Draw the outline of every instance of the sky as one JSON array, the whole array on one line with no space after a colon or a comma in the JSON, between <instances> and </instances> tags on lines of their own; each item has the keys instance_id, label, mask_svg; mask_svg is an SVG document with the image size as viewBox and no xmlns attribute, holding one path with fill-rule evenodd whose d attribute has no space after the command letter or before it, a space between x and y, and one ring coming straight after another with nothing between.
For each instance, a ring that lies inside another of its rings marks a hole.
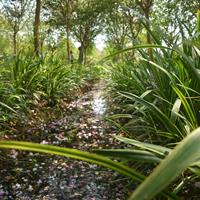
<instances>
[{"instance_id":1,"label":"sky","mask_svg":"<svg viewBox=\"0 0 200 200\"><path fill-rule=\"evenodd\" d=\"M106 47L105 40L106 40L106 36L104 35L98 35L95 39L95 44L97 49L101 51Z\"/></svg>"},{"instance_id":2,"label":"sky","mask_svg":"<svg viewBox=\"0 0 200 200\"><path fill-rule=\"evenodd\" d=\"M99 51L103 51L103 50L106 46L105 42L106 38L106 36L101 34L100 34L95 38L94 42L96 46L96 47ZM77 49L80 45L80 43L75 41L74 40L74 44ZM2 9L2 4L0 1L0 9Z\"/></svg>"},{"instance_id":3,"label":"sky","mask_svg":"<svg viewBox=\"0 0 200 200\"><path fill-rule=\"evenodd\" d=\"M106 36L101 34L97 36L94 41L96 47L99 51L103 51L103 50L106 46L105 42L106 38ZM76 48L78 48L80 45L80 43L76 41L73 41Z\"/></svg>"}]
</instances>

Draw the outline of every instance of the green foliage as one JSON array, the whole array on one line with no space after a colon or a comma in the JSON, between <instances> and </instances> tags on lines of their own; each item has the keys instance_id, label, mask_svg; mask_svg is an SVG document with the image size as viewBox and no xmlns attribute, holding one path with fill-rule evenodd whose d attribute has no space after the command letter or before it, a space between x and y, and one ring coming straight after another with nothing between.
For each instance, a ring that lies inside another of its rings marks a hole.
<instances>
[{"instance_id":1,"label":"green foliage","mask_svg":"<svg viewBox=\"0 0 200 200\"><path fill-rule=\"evenodd\" d=\"M114 121L115 125L131 137L137 138L136 140L119 137L117 139L128 144L134 145L137 149L125 149L95 150L95 152L101 155L140 162L160 163L152 173L138 188L131 196L131 199L151 199L163 189L167 187L177 176L187 168L191 171L185 173L189 181L190 176L199 175L198 167L199 165L199 151L194 147L198 148L197 138L199 137L199 87L200 81L199 70L199 43L198 26L197 29L197 35L193 36L193 31L185 26L183 27L180 23L179 29L181 33L181 44L176 43L172 47L161 45L163 34L158 35L143 24L151 36L155 44L137 45L117 52L107 57L109 59L122 53L134 51L136 59L131 63L116 64L110 67L111 89L115 98L115 102L121 110L117 109L118 114L110 117L110 121ZM186 182L184 178L179 177L176 182L170 188L174 187L174 193L178 192ZM149 58L145 50L151 48L154 57ZM148 141L149 143L141 143L137 139ZM174 150L167 148L167 146L175 146ZM186 39L187 33L191 38ZM160 145L152 145L151 143L157 143ZM178 183L178 187L174 186ZM177 146L174 145L179 142Z\"/></svg>"},{"instance_id":2,"label":"green foliage","mask_svg":"<svg viewBox=\"0 0 200 200\"><path fill-rule=\"evenodd\" d=\"M199 176L199 149L200 95L200 45L199 41L200 23L200 12L197 10L197 25L194 11L199 7L199 2L195 0L191 2L176 0L156 1L146 1L154 4L148 8L144 1L118 0L106 1L89 0L69 1L44 1L42 7L41 38L41 57L35 58L32 54L33 39L29 30L32 23L32 4L29 0L12 2L3 0L0 26L1 32L0 51L0 119L1 125L21 117L32 106L44 100L51 108L64 97L70 99L75 97L75 93L100 77L103 66L92 65L84 66L75 63L66 65L66 52L65 47L66 39L63 34L67 36L67 45L68 53L72 48L79 56L79 62L89 63L85 55L92 55L94 40L99 33L107 35L107 50L113 54L105 59L113 59L109 67L105 67L109 74L111 91L117 105L119 114L115 114L109 118L121 132L125 133L135 140L124 137L116 137L119 141L129 145L133 145L135 149L120 149L94 150L98 155L71 149L22 142L6 141L0 141L0 148L13 148L65 156L98 164L114 170L139 182L143 182L129 198L138 200L153 198L164 189L163 196L176 199L175 195L184 181L180 176L169 188L175 188L172 194L167 192L168 186L178 175L188 170L186 176L195 175ZM102 156L106 156L138 163L149 163L153 166L158 165L152 173L144 180L145 176L125 165L108 159ZM81 48L76 51L71 38L78 40ZM15 55L8 55L13 47ZM142 40L153 44L140 44ZM146 142L139 142L137 138ZM30 24L24 22L31 20ZM132 43L133 47L127 48ZM143 18L146 13L147 19ZM148 40L145 35L146 31Z\"/></svg>"},{"instance_id":3,"label":"green foliage","mask_svg":"<svg viewBox=\"0 0 200 200\"><path fill-rule=\"evenodd\" d=\"M152 173L136 190L133 194L132 193L131 199L147 199L145 198L151 199L157 194L164 188L166 188L169 183L173 181L180 173L199 159L199 139L200 129L197 129L193 132L182 141L181 142L161 163Z\"/></svg>"},{"instance_id":4,"label":"green foliage","mask_svg":"<svg viewBox=\"0 0 200 200\"><path fill-rule=\"evenodd\" d=\"M0 86L1 95L0 100L0 105L1 119L5 120L11 117L17 117L19 114L19 112L24 112L35 102L39 102L43 100L47 101L49 106L53 106L63 97L68 97L73 98L74 92L79 89L87 86L88 82L92 81L98 78L100 73L99 66L95 67L74 65L69 65L63 64L63 61L58 58L57 55L49 55L45 58L41 58L37 59L29 55L22 54L24 55L19 54L17 57L8 56L3 57L1 61Z\"/></svg>"},{"instance_id":5,"label":"green foliage","mask_svg":"<svg viewBox=\"0 0 200 200\"><path fill-rule=\"evenodd\" d=\"M187 135L192 130L198 127L198 113L199 107L197 103L199 101L193 97L199 94L199 72L198 74L199 66L195 61L197 58L197 47L192 44L188 45L189 52L176 47L177 48L170 48L158 45L140 45L124 50L120 51L120 53L134 49L149 48L160 48L160 51L154 50L154 61L148 61L145 56L143 51L140 51L140 56L138 61L133 65L123 65L111 68L111 78L113 83L112 86L115 91L119 91L122 97L124 97L122 103L128 113L132 112L135 115L142 116L143 121L146 125L146 127L151 127L151 129L166 136L175 139L180 139ZM179 106L175 113L174 111L177 101L179 101ZM169 117L175 114L176 116L176 121ZM195 59L190 59L192 55Z\"/></svg>"}]
</instances>

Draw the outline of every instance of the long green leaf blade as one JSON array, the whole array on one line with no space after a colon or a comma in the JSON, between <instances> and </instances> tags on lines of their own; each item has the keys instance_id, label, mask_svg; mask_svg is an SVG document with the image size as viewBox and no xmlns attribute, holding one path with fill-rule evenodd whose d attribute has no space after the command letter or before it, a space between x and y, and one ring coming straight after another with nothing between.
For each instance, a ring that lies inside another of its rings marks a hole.
<instances>
[{"instance_id":1,"label":"long green leaf blade","mask_svg":"<svg viewBox=\"0 0 200 200\"><path fill-rule=\"evenodd\" d=\"M161 146L147 143L142 142L132 139L127 138L120 136L119 136L114 137L118 140L127 144L130 144L137 147L148 150L148 151L158 154L162 156L164 156L170 153L171 151L171 149Z\"/></svg>"},{"instance_id":2,"label":"long green leaf blade","mask_svg":"<svg viewBox=\"0 0 200 200\"><path fill-rule=\"evenodd\" d=\"M145 177L141 174L140 173L135 171L135 170L121 164L113 161L102 156L74 149L66 148L59 147L50 145L39 144L28 142L8 141L0 141L0 148L8 148L22 150L34 151L38 152L51 154L58 155L85 161L94 163L114 170L126 176L128 176L136 180L141 182Z\"/></svg>"},{"instance_id":3,"label":"long green leaf blade","mask_svg":"<svg viewBox=\"0 0 200 200\"><path fill-rule=\"evenodd\" d=\"M102 149L98 150L93 150L93 152L97 153L97 154L109 157L119 158L128 160L132 160L137 161L144 162L159 163L162 159L158 157L154 154L147 151L141 150L122 149L121 149Z\"/></svg>"}]
</instances>

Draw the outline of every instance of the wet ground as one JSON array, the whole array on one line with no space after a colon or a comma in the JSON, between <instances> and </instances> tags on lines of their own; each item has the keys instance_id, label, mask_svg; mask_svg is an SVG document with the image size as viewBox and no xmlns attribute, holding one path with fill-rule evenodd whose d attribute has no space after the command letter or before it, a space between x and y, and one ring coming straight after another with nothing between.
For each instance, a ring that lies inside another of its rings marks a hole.
<instances>
[{"instance_id":1,"label":"wet ground","mask_svg":"<svg viewBox=\"0 0 200 200\"><path fill-rule=\"evenodd\" d=\"M7 200L7 199L32 200L95 200L122 200L127 198L127 186L128 182L125 178L114 172L96 165L61 157L28 152L1 150L0 153L0 199ZM10 139L24 140L46 144L51 144L79 149L88 151L99 148L120 147L118 143L114 140L115 132L107 123L104 119L106 112L105 84L100 82L94 86L93 89L85 94L77 100L70 103L66 103L63 107L62 114L59 118L51 121L41 120L30 127L25 124L30 122L28 118L24 123L23 132L17 131L12 136L4 136ZM36 112L33 108L33 113Z\"/></svg>"}]
</instances>

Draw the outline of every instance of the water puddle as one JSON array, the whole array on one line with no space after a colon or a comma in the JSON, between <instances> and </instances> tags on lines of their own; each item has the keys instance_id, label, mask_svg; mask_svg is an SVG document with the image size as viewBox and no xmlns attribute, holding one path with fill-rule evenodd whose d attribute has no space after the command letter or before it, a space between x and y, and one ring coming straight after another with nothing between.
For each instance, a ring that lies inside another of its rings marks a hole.
<instances>
[{"instance_id":1,"label":"water puddle","mask_svg":"<svg viewBox=\"0 0 200 200\"><path fill-rule=\"evenodd\" d=\"M95 91L94 91L93 95L92 108L95 115L100 117L103 116L106 110L106 103L105 99L103 95L104 95L104 93L101 88L99 89L98 89Z\"/></svg>"}]
</instances>

